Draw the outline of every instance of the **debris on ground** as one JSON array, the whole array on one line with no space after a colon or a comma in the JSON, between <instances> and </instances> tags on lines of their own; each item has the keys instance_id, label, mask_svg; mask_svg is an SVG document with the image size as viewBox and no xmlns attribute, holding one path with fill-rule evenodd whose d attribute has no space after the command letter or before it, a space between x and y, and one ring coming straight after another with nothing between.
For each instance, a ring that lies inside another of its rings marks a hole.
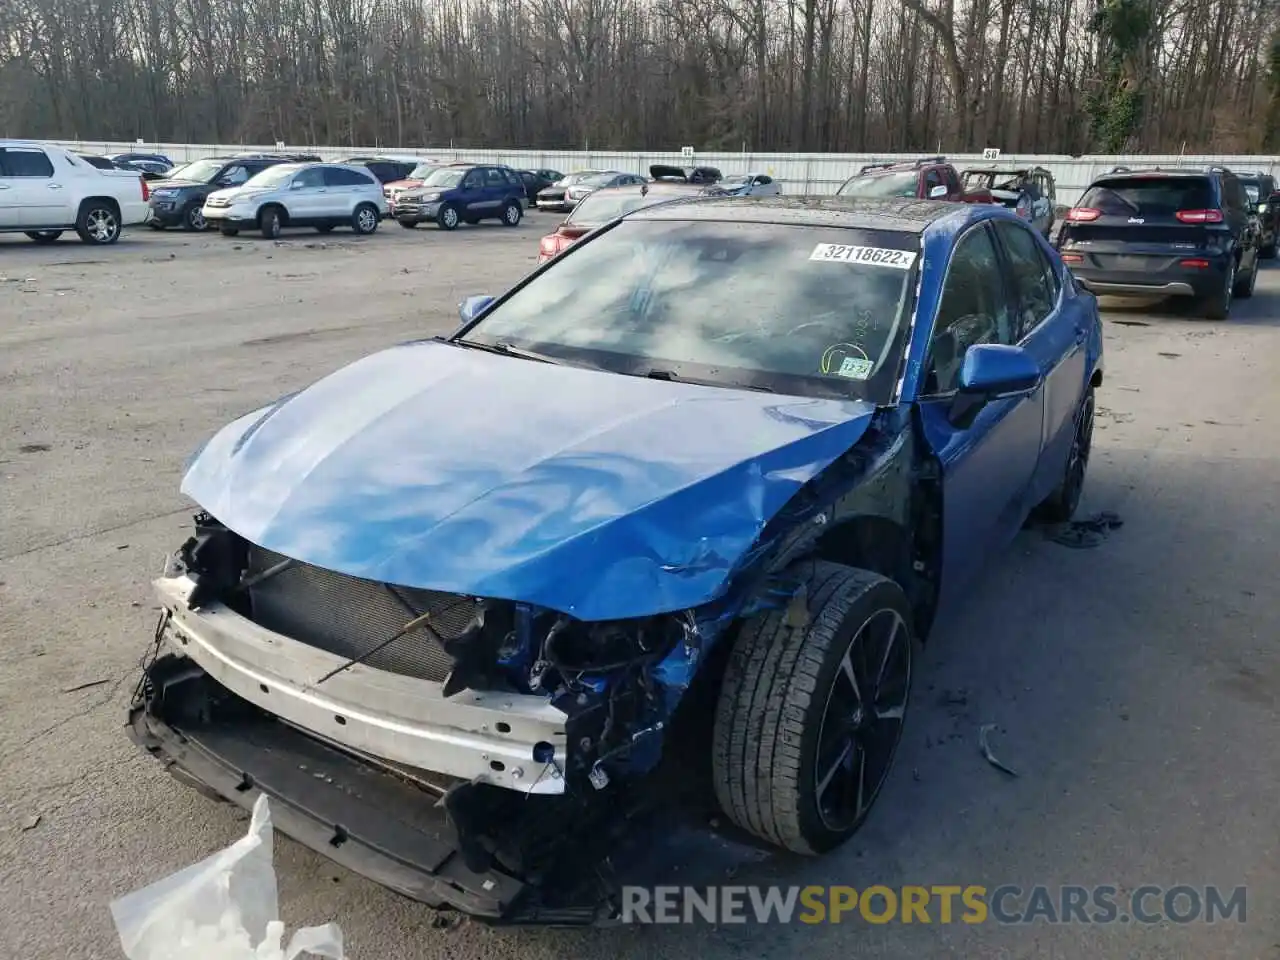
<instances>
[{"instance_id":1,"label":"debris on ground","mask_svg":"<svg viewBox=\"0 0 1280 960\"><path fill-rule=\"evenodd\" d=\"M99 686L112 682L112 678L107 677L89 681L66 688L62 689L61 693L72 693Z\"/></svg>"},{"instance_id":2,"label":"debris on ground","mask_svg":"<svg viewBox=\"0 0 1280 960\"><path fill-rule=\"evenodd\" d=\"M1161 351L1158 355L1162 357L1169 358L1177 358L1181 357L1181 354L1176 352L1171 352Z\"/></svg>"},{"instance_id":3,"label":"debris on ground","mask_svg":"<svg viewBox=\"0 0 1280 960\"><path fill-rule=\"evenodd\" d=\"M1068 523L1055 525L1046 528L1046 536L1054 542L1066 546L1076 548L1087 548L1096 547L1105 540L1108 533L1123 526L1124 521L1114 512L1103 511L1087 519L1072 521Z\"/></svg>"},{"instance_id":4,"label":"debris on ground","mask_svg":"<svg viewBox=\"0 0 1280 960\"><path fill-rule=\"evenodd\" d=\"M997 724L989 723L981 726L979 730L979 743L982 756L993 767L1012 777L1018 777L1018 773L995 757L989 745L988 736L990 731L996 729Z\"/></svg>"},{"instance_id":5,"label":"debris on ground","mask_svg":"<svg viewBox=\"0 0 1280 960\"><path fill-rule=\"evenodd\" d=\"M27 832L36 828L42 821L42 815L37 814L27 819L23 824L22 829L23 832Z\"/></svg>"},{"instance_id":6,"label":"debris on ground","mask_svg":"<svg viewBox=\"0 0 1280 960\"><path fill-rule=\"evenodd\" d=\"M1113 323L1118 325L1140 327L1148 327L1152 325L1149 321L1116 319L1111 321Z\"/></svg>"},{"instance_id":7,"label":"debris on ground","mask_svg":"<svg viewBox=\"0 0 1280 960\"><path fill-rule=\"evenodd\" d=\"M331 960L344 960L343 936L337 924L301 928L283 948L284 924L278 920L278 890L272 859L272 827L267 797L261 794L255 803L248 833L229 847L188 868L112 902L110 908L127 960L294 960L304 954Z\"/></svg>"}]
</instances>

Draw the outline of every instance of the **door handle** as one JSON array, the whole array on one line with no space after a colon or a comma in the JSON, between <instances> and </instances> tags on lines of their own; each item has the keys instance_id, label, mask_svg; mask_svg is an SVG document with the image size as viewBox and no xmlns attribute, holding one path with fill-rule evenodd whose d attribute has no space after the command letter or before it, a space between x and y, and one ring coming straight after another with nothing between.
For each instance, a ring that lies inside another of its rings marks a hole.
<instances>
[{"instance_id":1,"label":"door handle","mask_svg":"<svg viewBox=\"0 0 1280 960\"><path fill-rule=\"evenodd\" d=\"M0 183L0 190L6 190L10 189L10 185L8 184Z\"/></svg>"},{"instance_id":2,"label":"door handle","mask_svg":"<svg viewBox=\"0 0 1280 960\"><path fill-rule=\"evenodd\" d=\"M47 185L47 189L54 190L62 189L62 185L55 183L51 183Z\"/></svg>"}]
</instances>

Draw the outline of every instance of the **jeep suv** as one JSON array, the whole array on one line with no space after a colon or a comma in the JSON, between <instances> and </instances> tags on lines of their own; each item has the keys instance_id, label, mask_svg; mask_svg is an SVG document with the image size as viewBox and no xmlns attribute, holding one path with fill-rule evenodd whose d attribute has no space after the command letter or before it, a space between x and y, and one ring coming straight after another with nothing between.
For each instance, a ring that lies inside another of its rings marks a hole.
<instances>
[{"instance_id":1,"label":"jeep suv","mask_svg":"<svg viewBox=\"0 0 1280 960\"><path fill-rule=\"evenodd\" d=\"M155 230L177 225L189 230L206 230L203 207L208 197L216 190L243 185L252 177L275 165L288 162L319 161L318 155L244 154L243 155L212 157L194 161L169 171L168 179L151 182L148 224Z\"/></svg>"},{"instance_id":2,"label":"jeep suv","mask_svg":"<svg viewBox=\"0 0 1280 960\"><path fill-rule=\"evenodd\" d=\"M876 163L864 165L858 174L846 180L837 191L838 196L933 199L958 202L966 200L958 171L941 155L912 161L893 163Z\"/></svg>"},{"instance_id":3,"label":"jeep suv","mask_svg":"<svg viewBox=\"0 0 1280 960\"><path fill-rule=\"evenodd\" d=\"M1277 254L1277 242L1280 235L1280 187L1275 176L1263 172L1249 173L1240 172L1237 175L1249 199L1256 207L1261 229L1259 242L1260 256L1264 259L1274 259Z\"/></svg>"},{"instance_id":4,"label":"jeep suv","mask_svg":"<svg viewBox=\"0 0 1280 960\"><path fill-rule=\"evenodd\" d=\"M1258 274L1259 221L1239 178L1224 167L1203 169L1155 169L1117 171L1094 180L1075 207L1068 211L1056 242L1064 262L1083 286L1097 295L1140 297L1182 296L1196 299L1198 312L1207 319L1226 319L1234 297L1250 297Z\"/></svg>"},{"instance_id":5,"label":"jeep suv","mask_svg":"<svg viewBox=\"0 0 1280 960\"><path fill-rule=\"evenodd\" d=\"M419 187L409 189L397 198L393 214L402 227L412 228L423 222L435 222L442 230L453 230L462 222L474 224L483 219L498 219L508 226L516 226L522 220L526 186L516 172L507 166L458 163L439 167L430 173Z\"/></svg>"}]
</instances>

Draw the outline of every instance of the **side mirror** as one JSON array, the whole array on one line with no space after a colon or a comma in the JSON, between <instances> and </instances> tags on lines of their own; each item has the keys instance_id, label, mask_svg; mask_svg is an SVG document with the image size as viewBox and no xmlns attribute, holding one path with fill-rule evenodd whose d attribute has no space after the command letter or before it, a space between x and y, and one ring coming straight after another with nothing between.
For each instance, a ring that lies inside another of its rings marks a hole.
<instances>
[{"instance_id":1,"label":"side mirror","mask_svg":"<svg viewBox=\"0 0 1280 960\"><path fill-rule=\"evenodd\" d=\"M459 306L461 325L467 325L482 313L496 299L488 295L474 295L466 298Z\"/></svg>"},{"instance_id":2,"label":"side mirror","mask_svg":"<svg viewBox=\"0 0 1280 960\"><path fill-rule=\"evenodd\" d=\"M938 185L931 188L928 195L930 199L939 199L944 197L947 195L948 189L945 185Z\"/></svg>"},{"instance_id":3,"label":"side mirror","mask_svg":"<svg viewBox=\"0 0 1280 960\"><path fill-rule=\"evenodd\" d=\"M950 423L962 429L970 426L980 410L991 401L1029 395L1041 385L1042 375L1038 364L1023 348L1002 344L979 344L969 348L965 353L960 374L960 383L949 416Z\"/></svg>"}]
</instances>

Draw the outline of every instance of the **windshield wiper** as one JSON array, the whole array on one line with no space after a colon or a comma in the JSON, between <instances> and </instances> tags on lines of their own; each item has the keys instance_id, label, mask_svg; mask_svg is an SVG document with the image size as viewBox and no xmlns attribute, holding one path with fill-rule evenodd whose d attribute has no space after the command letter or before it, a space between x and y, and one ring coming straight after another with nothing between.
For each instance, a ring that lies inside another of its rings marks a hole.
<instances>
[{"instance_id":1,"label":"windshield wiper","mask_svg":"<svg viewBox=\"0 0 1280 960\"><path fill-rule=\"evenodd\" d=\"M450 343L458 346L550 364L559 364L557 360L535 352L520 349L503 340L493 344L487 344L465 340L452 340L441 337L437 337L441 342Z\"/></svg>"},{"instance_id":2,"label":"windshield wiper","mask_svg":"<svg viewBox=\"0 0 1280 960\"><path fill-rule=\"evenodd\" d=\"M664 369L650 369L641 374L636 374L647 378L672 382L679 382L746 390L761 392L775 393L776 391L767 386L754 384L745 384L684 377L677 375L673 371Z\"/></svg>"}]
</instances>

